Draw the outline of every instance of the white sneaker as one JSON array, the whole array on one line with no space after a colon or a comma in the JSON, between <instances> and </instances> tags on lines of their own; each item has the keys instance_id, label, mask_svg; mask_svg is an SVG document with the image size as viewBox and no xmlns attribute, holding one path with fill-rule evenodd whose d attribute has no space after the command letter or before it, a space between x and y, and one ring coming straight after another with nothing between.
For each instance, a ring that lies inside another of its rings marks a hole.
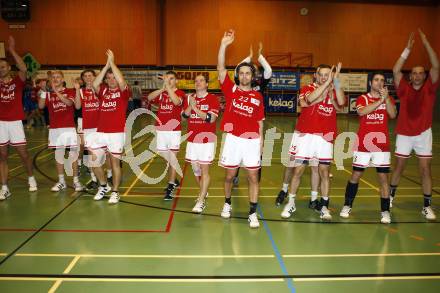
<instances>
[{"instance_id":1,"label":"white sneaker","mask_svg":"<svg viewBox=\"0 0 440 293\"><path fill-rule=\"evenodd\" d=\"M394 198L393 196L390 196L390 206L389 204L390 208L394 205L392 205Z\"/></svg>"},{"instance_id":2,"label":"white sneaker","mask_svg":"<svg viewBox=\"0 0 440 293\"><path fill-rule=\"evenodd\" d=\"M256 213L253 213L249 215L248 220L250 228L259 228L260 224L259 223L258 218Z\"/></svg>"},{"instance_id":3,"label":"white sneaker","mask_svg":"<svg viewBox=\"0 0 440 293\"><path fill-rule=\"evenodd\" d=\"M9 197L11 196L11 194L9 190L0 190L0 200L4 200Z\"/></svg>"},{"instance_id":4,"label":"white sneaker","mask_svg":"<svg viewBox=\"0 0 440 293\"><path fill-rule=\"evenodd\" d=\"M197 213L202 213L205 208L205 201L203 200L201 201L197 200L197 201L194 207L193 206L192 212Z\"/></svg>"},{"instance_id":5,"label":"white sneaker","mask_svg":"<svg viewBox=\"0 0 440 293\"><path fill-rule=\"evenodd\" d=\"M427 220L435 220L436 218L436 216L432 208L430 207L432 206L427 206L429 207L424 207L422 210L422 214L424 215Z\"/></svg>"},{"instance_id":6,"label":"white sneaker","mask_svg":"<svg viewBox=\"0 0 440 293\"><path fill-rule=\"evenodd\" d=\"M291 216L296 210L295 202L295 198L289 198L289 200L287 204L285 206L281 214L281 217L286 219L291 217Z\"/></svg>"},{"instance_id":7,"label":"white sneaker","mask_svg":"<svg viewBox=\"0 0 440 293\"><path fill-rule=\"evenodd\" d=\"M104 187L100 186L98 189L98 190L96 194L93 199L97 201L103 199L106 194L107 193L111 190L110 186L108 184Z\"/></svg>"},{"instance_id":8,"label":"white sneaker","mask_svg":"<svg viewBox=\"0 0 440 293\"><path fill-rule=\"evenodd\" d=\"M63 182L57 182L51 189L51 191L56 192L58 192L64 189L66 189L66 184Z\"/></svg>"},{"instance_id":9,"label":"white sneaker","mask_svg":"<svg viewBox=\"0 0 440 293\"><path fill-rule=\"evenodd\" d=\"M120 198L119 192L113 191L110 196L109 200L108 201L109 204L115 204L119 202Z\"/></svg>"},{"instance_id":10,"label":"white sneaker","mask_svg":"<svg viewBox=\"0 0 440 293\"><path fill-rule=\"evenodd\" d=\"M74 188L76 192L79 192L84 190L84 186L79 182L74 182Z\"/></svg>"},{"instance_id":11,"label":"white sneaker","mask_svg":"<svg viewBox=\"0 0 440 293\"><path fill-rule=\"evenodd\" d=\"M322 206L321 211L320 218L324 220L331 220L332 218L332 217L329 210L326 206Z\"/></svg>"},{"instance_id":12,"label":"white sneaker","mask_svg":"<svg viewBox=\"0 0 440 293\"><path fill-rule=\"evenodd\" d=\"M381 223L385 224L389 224L391 223L391 219L390 212L388 211L384 211L382 212L381 213Z\"/></svg>"},{"instance_id":13,"label":"white sneaker","mask_svg":"<svg viewBox=\"0 0 440 293\"><path fill-rule=\"evenodd\" d=\"M232 206L230 204L226 203L225 202L221 213L221 217L224 218L230 218L231 216Z\"/></svg>"},{"instance_id":14,"label":"white sneaker","mask_svg":"<svg viewBox=\"0 0 440 293\"><path fill-rule=\"evenodd\" d=\"M351 207L346 205L344 205L340 213L340 217L345 218L349 218L349 216L351 212Z\"/></svg>"},{"instance_id":15,"label":"white sneaker","mask_svg":"<svg viewBox=\"0 0 440 293\"><path fill-rule=\"evenodd\" d=\"M34 192L38 190L37 186L37 182L36 182L35 178L30 179L28 180L29 186L29 192Z\"/></svg>"}]
</instances>

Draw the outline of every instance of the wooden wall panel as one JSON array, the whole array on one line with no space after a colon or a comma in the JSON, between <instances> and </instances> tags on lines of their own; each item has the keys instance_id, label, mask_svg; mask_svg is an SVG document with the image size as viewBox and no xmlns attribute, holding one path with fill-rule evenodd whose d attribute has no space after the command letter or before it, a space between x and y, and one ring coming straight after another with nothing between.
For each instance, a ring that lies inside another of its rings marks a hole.
<instances>
[{"instance_id":1,"label":"wooden wall panel","mask_svg":"<svg viewBox=\"0 0 440 293\"><path fill-rule=\"evenodd\" d=\"M30 50L42 64L101 64L105 62L105 50L110 47L115 51L117 63L138 65L159 64L162 56L165 64L176 65L216 65L219 42L224 31L230 27L236 30L236 40L227 53L227 64L234 65L248 54L249 45L253 43L255 51L260 39L264 44L264 51L281 53L294 52L313 53L315 66L321 63L334 63L340 60L346 68L386 69L391 67L405 46L410 31L422 27L436 48L440 52L440 36L436 30L440 25L440 7L346 3L336 3L312 1L228 0L129 0L125 1L107 0L65 0L41 0L32 2L32 19L25 30L10 30L4 21L0 19L0 40L5 40L10 33L17 38L17 47L21 54ZM417 64L429 65L427 56L418 39L414 51L407 63L408 67ZM164 27L159 27L158 3L164 3ZM306 6L309 10L308 16L300 16L299 9ZM159 47L162 39L164 48Z\"/></svg>"},{"instance_id":2,"label":"wooden wall panel","mask_svg":"<svg viewBox=\"0 0 440 293\"><path fill-rule=\"evenodd\" d=\"M245 56L251 43L257 46L259 39L264 42L266 52L313 52L315 65L322 63L334 63L341 59L345 67L356 68L390 68L405 46L410 31L422 27L428 36L433 40L436 17L436 8L430 7L316 2L243 0L231 1L212 0L203 2L192 0L183 2L176 0L167 0L167 24L171 27L181 26L178 38L180 42L187 41L183 52L170 49L176 45L177 37L169 34L167 38L167 64L192 64L196 65L215 64L219 41L226 28L234 28L237 34L235 44L228 50L227 61L230 65L235 64ZM428 60L419 42L407 64L426 64ZM309 16L299 16L300 7L308 7Z\"/></svg>"},{"instance_id":3,"label":"wooden wall panel","mask_svg":"<svg viewBox=\"0 0 440 293\"><path fill-rule=\"evenodd\" d=\"M43 64L70 64L74 65L91 64L103 64L106 59L105 52L107 48L113 48L118 64L156 64L156 19L156 0L128 0L124 1L106 0L96 0L92 1L84 0L69 1L47 0L38 1L32 1L31 12L31 21L27 23L25 30L10 30L4 21L0 19L0 39L6 39L11 33L17 40L17 47L20 52L30 52Z\"/></svg>"}]
</instances>

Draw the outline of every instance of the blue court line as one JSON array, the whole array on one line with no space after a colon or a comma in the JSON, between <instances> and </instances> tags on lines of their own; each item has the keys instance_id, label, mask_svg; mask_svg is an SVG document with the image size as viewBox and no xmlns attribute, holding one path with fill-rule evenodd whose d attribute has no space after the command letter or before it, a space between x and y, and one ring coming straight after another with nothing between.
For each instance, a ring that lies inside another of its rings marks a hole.
<instances>
[{"instance_id":1,"label":"blue court line","mask_svg":"<svg viewBox=\"0 0 440 293\"><path fill-rule=\"evenodd\" d=\"M282 272L285 276L289 276L289 274L285 265L283 259L275 242L271 232L267 223L264 219L264 217L261 209L259 205L258 206L258 212L263 223L263 225L268 236L271 242L272 247L282 271ZM286 281L291 293L295 293L296 292L294 287L292 278L285 278Z\"/></svg>"}]
</instances>

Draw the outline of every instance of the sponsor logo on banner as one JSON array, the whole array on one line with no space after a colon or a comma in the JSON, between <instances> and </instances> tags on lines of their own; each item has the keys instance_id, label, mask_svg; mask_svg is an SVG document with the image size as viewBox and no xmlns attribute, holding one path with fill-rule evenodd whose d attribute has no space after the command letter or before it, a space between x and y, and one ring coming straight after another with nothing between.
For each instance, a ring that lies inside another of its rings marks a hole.
<instances>
[{"instance_id":1,"label":"sponsor logo on banner","mask_svg":"<svg viewBox=\"0 0 440 293\"><path fill-rule=\"evenodd\" d=\"M341 73L339 78L343 90L347 92L367 92L368 74L361 73L359 73Z\"/></svg>"},{"instance_id":2,"label":"sponsor logo on banner","mask_svg":"<svg viewBox=\"0 0 440 293\"><path fill-rule=\"evenodd\" d=\"M298 90L299 88L299 73L297 72L273 72L272 75L270 83L268 84L268 88L271 90Z\"/></svg>"},{"instance_id":3,"label":"sponsor logo on banner","mask_svg":"<svg viewBox=\"0 0 440 293\"><path fill-rule=\"evenodd\" d=\"M218 72L215 70L176 70L178 82L176 86L180 89L185 90L194 90L194 81L195 77L199 75L203 75L208 81L208 90L216 90L220 89L220 84L218 80ZM228 71L228 74L232 81L234 79L234 71Z\"/></svg>"},{"instance_id":4,"label":"sponsor logo on banner","mask_svg":"<svg viewBox=\"0 0 440 293\"><path fill-rule=\"evenodd\" d=\"M297 99L297 95L295 94L270 94L264 98L266 99L265 103L265 108L267 113L295 113L296 111Z\"/></svg>"}]
</instances>

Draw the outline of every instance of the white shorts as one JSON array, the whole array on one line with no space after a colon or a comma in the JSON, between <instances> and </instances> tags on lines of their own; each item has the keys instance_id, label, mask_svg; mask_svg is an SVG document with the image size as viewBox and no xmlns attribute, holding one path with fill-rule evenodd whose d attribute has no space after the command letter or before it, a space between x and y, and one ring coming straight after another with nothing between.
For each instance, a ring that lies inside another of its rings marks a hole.
<instances>
[{"instance_id":1,"label":"white shorts","mask_svg":"<svg viewBox=\"0 0 440 293\"><path fill-rule=\"evenodd\" d=\"M188 162L192 163L207 164L211 164L214 158L215 154L215 144L214 142L204 143L199 143L187 142L185 160Z\"/></svg>"},{"instance_id":2,"label":"white shorts","mask_svg":"<svg viewBox=\"0 0 440 293\"><path fill-rule=\"evenodd\" d=\"M289 153L292 157L291 159L298 163L303 164L301 163L306 162L312 165L316 165L319 163L329 164L333 158L333 144L327 141L321 136L313 134L306 133L294 132L290 146Z\"/></svg>"},{"instance_id":3,"label":"white shorts","mask_svg":"<svg viewBox=\"0 0 440 293\"><path fill-rule=\"evenodd\" d=\"M93 128L91 129L85 129L83 130L84 136L84 144L85 148L88 148L93 145L93 142L97 140L97 128Z\"/></svg>"},{"instance_id":4,"label":"white shorts","mask_svg":"<svg viewBox=\"0 0 440 293\"><path fill-rule=\"evenodd\" d=\"M24 132L23 125L21 120L16 120L18 121L0 121L0 146L11 145L13 146L26 145L26 140Z\"/></svg>"},{"instance_id":5,"label":"white shorts","mask_svg":"<svg viewBox=\"0 0 440 293\"><path fill-rule=\"evenodd\" d=\"M77 132L78 134L82 134L84 133L83 126L83 119L82 117L78 117L77 120Z\"/></svg>"},{"instance_id":6,"label":"white shorts","mask_svg":"<svg viewBox=\"0 0 440 293\"><path fill-rule=\"evenodd\" d=\"M157 152L173 151L177 152L180 148L181 136L181 131L156 131L157 147Z\"/></svg>"},{"instance_id":7,"label":"white shorts","mask_svg":"<svg viewBox=\"0 0 440 293\"><path fill-rule=\"evenodd\" d=\"M225 168L230 169L236 169L241 165L247 169L252 170L261 168L261 160L260 145L261 141L260 138L254 139L247 139L235 136L229 133L226 136L225 140L220 158L219 165Z\"/></svg>"},{"instance_id":8,"label":"white shorts","mask_svg":"<svg viewBox=\"0 0 440 293\"><path fill-rule=\"evenodd\" d=\"M113 133L109 133L97 132L91 137L93 137L91 145L87 148L93 150L102 149L111 153L114 157L119 157L123 154L125 142L125 132Z\"/></svg>"},{"instance_id":9,"label":"white shorts","mask_svg":"<svg viewBox=\"0 0 440 293\"><path fill-rule=\"evenodd\" d=\"M353 154L353 167L366 168L370 166L373 167L390 167L390 152L363 152L355 151Z\"/></svg>"},{"instance_id":10,"label":"white shorts","mask_svg":"<svg viewBox=\"0 0 440 293\"><path fill-rule=\"evenodd\" d=\"M49 141L48 148L65 148L69 147L70 148L74 148L78 147L78 137L76 131L74 127L69 127L71 128L59 128L49 129Z\"/></svg>"},{"instance_id":11,"label":"white shorts","mask_svg":"<svg viewBox=\"0 0 440 293\"><path fill-rule=\"evenodd\" d=\"M417 157L422 158L432 158L432 132L431 127L420 134L416 136L407 136L398 134L396 140L396 147L395 154L397 157L401 157L406 158L410 157L413 149Z\"/></svg>"}]
</instances>

